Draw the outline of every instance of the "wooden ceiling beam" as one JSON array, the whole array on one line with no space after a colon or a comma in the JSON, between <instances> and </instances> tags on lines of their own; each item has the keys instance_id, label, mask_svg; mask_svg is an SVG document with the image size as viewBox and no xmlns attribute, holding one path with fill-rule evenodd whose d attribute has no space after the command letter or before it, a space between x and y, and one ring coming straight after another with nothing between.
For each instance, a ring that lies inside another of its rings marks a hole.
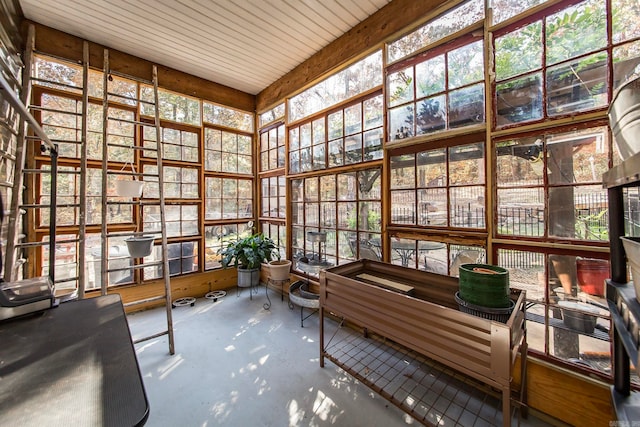
<instances>
[{"instance_id":1,"label":"wooden ceiling beam","mask_svg":"<svg viewBox=\"0 0 640 427\"><path fill-rule=\"evenodd\" d=\"M160 87L168 90L218 103L230 107L251 112L255 111L255 96L232 88L197 77L174 69L158 64L158 78ZM80 63L82 59L82 39L64 32L33 22L26 20L23 23L23 32L27 28L29 23L34 23L36 30L36 50L57 57ZM110 48L110 65L112 70L127 75L151 81L152 62ZM89 41L90 57L90 64L92 68L102 69L104 46Z\"/></svg>"},{"instance_id":2,"label":"wooden ceiling beam","mask_svg":"<svg viewBox=\"0 0 640 427\"><path fill-rule=\"evenodd\" d=\"M449 0L394 0L381 9L318 52L262 91L257 96L256 108L259 112L272 107L286 97L311 83L327 72L354 57L380 44L395 34L405 29L444 4Z\"/></svg>"}]
</instances>

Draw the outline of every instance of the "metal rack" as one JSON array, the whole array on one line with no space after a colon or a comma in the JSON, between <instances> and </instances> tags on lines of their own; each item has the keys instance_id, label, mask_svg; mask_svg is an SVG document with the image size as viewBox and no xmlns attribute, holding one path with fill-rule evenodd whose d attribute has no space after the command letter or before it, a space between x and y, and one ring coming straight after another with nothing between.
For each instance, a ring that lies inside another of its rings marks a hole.
<instances>
[{"instance_id":1,"label":"metal rack","mask_svg":"<svg viewBox=\"0 0 640 427\"><path fill-rule=\"evenodd\" d=\"M640 304L637 299L633 283L627 283L627 272L624 248L620 237L625 235L623 192L624 187L631 187L640 186L640 153L637 153L603 175L603 182L608 191L609 206L611 280L607 281L606 294L612 321L614 385L611 389L612 400L615 412L619 421L630 423L640 419L640 393L631 391L630 383L630 356L640 374L640 366L638 358L638 349L639 345L638 328L640 324Z\"/></svg>"}]
</instances>

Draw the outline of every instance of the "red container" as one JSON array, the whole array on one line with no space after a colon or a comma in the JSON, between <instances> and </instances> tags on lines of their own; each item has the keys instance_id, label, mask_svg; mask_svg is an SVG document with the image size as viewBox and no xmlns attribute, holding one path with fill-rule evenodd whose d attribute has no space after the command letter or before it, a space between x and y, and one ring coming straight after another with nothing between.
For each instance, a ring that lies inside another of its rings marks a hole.
<instances>
[{"instance_id":1,"label":"red container","mask_svg":"<svg viewBox=\"0 0 640 427\"><path fill-rule=\"evenodd\" d=\"M605 288L605 280L610 277L610 269L608 260L597 259L579 258L576 260L577 274L577 280L581 290L591 295L598 296L604 296Z\"/></svg>"}]
</instances>

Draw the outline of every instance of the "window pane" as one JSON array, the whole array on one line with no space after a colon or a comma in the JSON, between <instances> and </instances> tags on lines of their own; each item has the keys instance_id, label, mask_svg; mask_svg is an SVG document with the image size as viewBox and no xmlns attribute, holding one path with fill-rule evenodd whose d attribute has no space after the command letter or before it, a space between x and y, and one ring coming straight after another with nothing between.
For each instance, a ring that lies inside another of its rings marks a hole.
<instances>
[{"instance_id":1,"label":"window pane","mask_svg":"<svg viewBox=\"0 0 640 427\"><path fill-rule=\"evenodd\" d=\"M364 156L363 160L366 161L380 159L383 157L383 142L382 128L379 128L368 132L364 134Z\"/></svg>"},{"instance_id":2,"label":"window pane","mask_svg":"<svg viewBox=\"0 0 640 427\"><path fill-rule=\"evenodd\" d=\"M367 130L382 126L383 124L383 99L382 95L380 95L363 101L364 117L364 129Z\"/></svg>"},{"instance_id":3,"label":"window pane","mask_svg":"<svg viewBox=\"0 0 640 427\"><path fill-rule=\"evenodd\" d=\"M362 107L360 103L355 105L344 109L345 131L345 135L350 135L356 133L362 132Z\"/></svg>"},{"instance_id":4,"label":"window pane","mask_svg":"<svg viewBox=\"0 0 640 427\"><path fill-rule=\"evenodd\" d=\"M614 90L616 89L629 80L640 77L640 40L635 42L629 43L613 49Z\"/></svg>"},{"instance_id":5,"label":"window pane","mask_svg":"<svg viewBox=\"0 0 640 427\"><path fill-rule=\"evenodd\" d=\"M484 123L484 83L475 85L458 90L449 93L449 127L455 128L480 123Z\"/></svg>"},{"instance_id":6,"label":"window pane","mask_svg":"<svg viewBox=\"0 0 640 427\"><path fill-rule=\"evenodd\" d=\"M640 36L640 26L637 19L640 14L640 3L634 0L612 0L612 13L613 41L616 43L635 38Z\"/></svg>"},{"instance_id":7,"label":"window pane","mask_svg":"<svg viewBox=\"0 0 640 427\"><path fill-rule=\"evenodd\" d=\"M406 56L420 49L446 37L484 18L484 1L480 0L470 0L450 10L409 34L392 43L388 44L388 61L393 62Z\"/></svg>"},{"instance_id":8,"label":"window pane","mask_svg":"<svg viewBox=\"0 0 640 427\"><path fill-rule=\"evenodd\" d=\"M415 205L416 207L416 194L415 190L400 191L396 190L391 192L391 222L401 224L415 224L416 220Z\"/></svg>"},{"instance_id":9,"label":"window pane","mask_svg":"<svg viewBox=\"0 0 640 427\"><path fill-rule=\"evenodd\" d=\"M446 106L446 95L440 95L435 97L424 99L417 103L417 116L416 118L417 134L425 134L444 129L446 128L447 117Z\"/></svg>"},{"instance_id":10,"label":"window pane","mask_svg":"<svg viewBox=\"0 0 640 427\"><path fill-rule=\"evenodd\" d=\"M419 187L445 187L447 182L446 159L446 149L438 149L421 152L417 154L418 184Z\"/></svg>"},{"instance_id":11,"label":"window pane","mask_svg":"<svg viewBox=\"0 0 640 427\"><path fill-rule=\"evenodd\" d=\"M253 115L250 113L241 111L207 102L203 102L203 107L204 121L208 123L220 125L225 127L232 128L247 132L253 132Z\"/></svg>"},{"instance_id":12,"label":"window pane","mask_svg":"<svg viewBox=\"0 0 640 427\"><path fill-rule=\"evenodd\" d=\"M549 68L546 73L548 100L547 105L549 115L563 114L590 109L601 106L605 106L607 102L607 54L603 52L582 59L578 61Z\"/></svg>"},{"instance_id":13,"label":"window pane","mask_svg":"<svg viewBox=\"0 0 640 427\"><path fill-rule=\"evenodd\" d=\"M449 185L455 185L483 184L485 180L484 144L481 143L453 147L449 148Z\"/></svg>"},{"instance_id":14,"label":"window pane","mask_svg":"<svg viewBox=\"0 0 640 427\"><path fill-rule=\"evenodd\" d=\"M343 134L343 111L341 110L328 116L328 131L329 139L333 139L341 137Z\"/></svg>"},{"instance_id":15,"label":"window pane","mask_svg":"<svg viewBox=\"0 0 640 427\"><path fill-rule=\"evenodd\" d=\"M542 77L540 73L536 73L501 83L496 85L496 93L497 125L502 126L517 123L540 119L543 117L542 98L543 98L542 87Z\"/></svg>"},{"instance_id":16,"label":"window pane","mask_svg":"<svg viewBox=\"0 0 640 427\"><path fill-rule=\"evenodd\" d=\"M387 81L387 85L389 96L388 106L391 107L408 102L414 98L413 68L410 67L403 70L389 74Z\"/></svg>"},{"instance_id":17,"label":"window pane","mask_svg":"<svg viewBox=\"0 0 640 427\"><path fill-rule=\"evenodd\" d=\"M450 188L450 214L452 227L481 228L485 228L485 186L474 186L472 187L456 187Z\"/></svg>"},{"instance_id":18,"label":"window pane","mask_svg":"<svg viewBox=\"0 0 640 427\"><path fill-rule=\"evenodd\" d=\"M546 58L548 64L554 64L583 54L601 49L606 46L607 41L606 28L605 2L601 0L588 0L577 5L569 7L555 14L549 16L545 19L547 51Z\"/></svg>"},{"instance_id":19,"label":"window pane","mask_svg":"<svg viewBox=\"0 0 640 427\"><path fill-rule=\"evenodd\" d=\"M391 157L391 189L410 188L415 188L415 155L406 154L408 155L395 156Z\"/></svg>"},{"instance_id":20,"label":"window pane","mask_svg":"<svg viewBox=\"0 0 640 427\"><path fill-rule=\"evenodd\" d=\"M418 190L418 225L429 226L447 226L448 222L448 204L447 195L448 193L446 188L430 188Z\"/></svg>"},{"instance_id":21,"label":"window pane","mask_svg":"<svg viewBox=\"0 0 640 427\"><path fill-rule=\"evenodd\" d=\"M542 140L535 138L522 138L522 139L500 142L496 143L496 177L498 186L524 186L539 185L543 184L543 172L544 164L542 155L543 150Z\"/></svg>"},{"instance_id":22,"label":"window pane","mask_svg":"<svg viewBox=\"0 0 640 427\"><path fill-rule=\"evenodd\" d=\"M549 184L564 184L598 182L602 182L602 174L608 170L609 152L608 133L606 128L592 128L588 131L558 134L548 138L547 158L549 177Z\"/></svg>"},{"instance_id":23,"label":"window pane","mask_svg":"<svg viewBox=\"0 0 640 427\"><path fill-rule=\"evenodd\" d=\"M393 140L399 140L413 136L414 124L414 106L412 104L390 109L389 112L389 126L391 138Z\"/></svg>"},{"instance_id":24,"label":"window pane","mask_svg":"<svg viewBox=\"0 0 640 427\"><path fill-rule=\"evenodd\" d=\"M448 58L448 89L454 89L472 83L479 81L484 79L484 68L483 41L479 40L457 49L451 51L447 54Z\"/></svg>"},{"instance_id":25,"label":"window pane","mask_svg":"<svg viewBox=\"0 0 640 427\"><path fill-rule=\"evenodd\" d=\"M524 27L495 39L495 59L496 79L500 81L514 76L520 74L541 68L542 58L542 24L540 20Z\"/></svg>"},{"instance_id":26,"label":"window pane","mask_svg":"<svg viewBox=\"0 0 640 427\"><path fill-rule=\"evenodd\" d=\"M444 55L440 55L436 57L423 62L416 65L415 69L416 77L416 97L420 98L444 91L445 87L445 68Z\"/></svg>"},{"instance_id":27,"label":"window pane","mask_svg":"<svg viewBox=\"0 0 640 427\"><path fill-rule=\"evenodd\" d=\"M544 189L539 187L535 188L520 188L498 189L497 194L497 229L496 231L498 235L522 236L536 237L544 235L545 230Z\"/></svg>"},{"instance_id":28,"label":"window pane","mask_svg":"<svg viewBox=\"0 0 640 427\"><path fill-rule=\"evenodd\" d=\"M492 0L493 24L497 24L517 15L532 7L542 3L547 0Z\"/></svg>"}]
</instances>

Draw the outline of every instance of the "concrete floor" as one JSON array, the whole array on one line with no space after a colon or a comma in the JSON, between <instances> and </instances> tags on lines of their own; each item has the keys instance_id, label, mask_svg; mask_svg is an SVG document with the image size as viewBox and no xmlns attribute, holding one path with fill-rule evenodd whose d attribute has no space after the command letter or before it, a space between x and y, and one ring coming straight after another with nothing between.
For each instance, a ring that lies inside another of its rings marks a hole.
<instances>
[{"instance_id":1,"label":"concrete floor","mask_svg":"<svg viewBox=\"0 0 640 427\"><path fill-rule=\"evenodd\" d=\"M318 316L313 315L304 321L304 329L300 324L300 308L289 309L276 292L269 290L272 303L271 310L265 310L262 305L267 301L264 286L260 288L250 301L248 290L243 290L238 297L234 289L216 302L202 298L197 300L194 307L183 306L172 309L175 338L175 355L168 355L167 335L137 344L136 351L150 405L150 413L147 426L378 426L391 427L421 424L326 359L325 368L319 367ZM128 317L133 339L148 336L166 329L165 310L161 308L133 314ZM324 325L327 338L338 325L328 320ZM550 425L531 417L522 425L537 426ZM474 425L488 425L483 421Z\"/></svg>"}]
</instances>

